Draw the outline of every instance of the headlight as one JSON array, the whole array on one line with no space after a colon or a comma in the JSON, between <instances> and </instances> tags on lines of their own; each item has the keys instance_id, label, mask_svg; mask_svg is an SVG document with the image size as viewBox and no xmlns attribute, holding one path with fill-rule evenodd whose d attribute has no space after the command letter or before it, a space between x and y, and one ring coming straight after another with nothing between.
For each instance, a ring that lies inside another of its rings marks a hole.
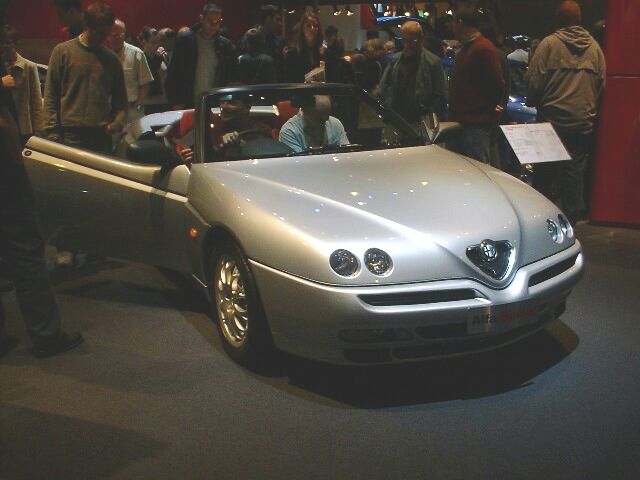
<instances>
[{"instance_id":1,"label":"headlight","mask_svg":"<svg viewBox=\"0 0 640 480\"><path fill-rule=\"evenodd\" d=\"M391 257L385 252L379 249L373 248L365 251L364 262L370 272L376 275L386 275L391 271L393 264Z\"/></svg>"},{"instance_id":2,"label":"headlight","mask_svg":"<svg viewBox=\"0 0 640 480\"><path fill-rule=\"evenodd\" d=\"M558 216L558 220L560 225L560 227L564 235L568 238L573 238L574 236L574 232L573 228L571 224L568 220L563 214L559 214Z\"/></svg>"},{"instance_id":3,"label":"headlight","mask_svg":"<svg viewBox=\"0 0 640 480\"><path fill-rule=\"evenodd\" d=\"M339 249L333 252L330 257L330 267L339 275L345 277L351 277L357 274L360 268L358 259L355 255L347 250Z\"/></svg>"},{"instance_id":4,"label":"headlight","mask_svg":"<svg viewBox=\"0 0 640 480\"><path fill-rule=\"evenodd\" d=\"M547 219L547 224L548 232L554 242L558 243L562 243L564 239L563 232L555 221L551 219Z\"/></svg>"}]
</instances>

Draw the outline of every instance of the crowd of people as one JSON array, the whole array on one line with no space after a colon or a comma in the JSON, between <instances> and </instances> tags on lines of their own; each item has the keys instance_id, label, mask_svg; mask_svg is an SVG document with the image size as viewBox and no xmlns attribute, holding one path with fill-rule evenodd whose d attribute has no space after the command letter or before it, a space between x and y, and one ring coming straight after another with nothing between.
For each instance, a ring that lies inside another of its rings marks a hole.
<instances>
[{"instance_id":1,"label":"crowd of people","mask_svg":"<svg viewBox=\"0 0 640 480\"><path fill-rule=\"evenodd\" d=\"M236 83L253 84L318 80L353 83L363 87L420 131L423 118L433 113L462 125L461 134L447 147L488 164L491 160L491 148L508 96L507 54L529 64L526 80L529 88L528 102L537 108L539 120L551 122L571 155L571 161L553 163L540 169L539 188L549 197L558 200L571 220L577 220L584 210L584 176L590 162L598 101L604 85L605 65L601 48L581 25L581 9L574 0L563 0L556 13L557 30L527 52L515 45L506 45L507 51L497 49L474 1L458 0L454 13L443 26L459 44L450 80L443 67L441 43L426 35L419 23L408 20L401 28L402 48L397 53L394 41L384 42L374 34L354 53L346 57L344 43L335 27L322 28L318 14L307 9L288 40L282 37L282 11L272 4L261 7L259 24L248 30L236 46L223 33L223 10L215 4L205 4L195 26L178 29L147 27L134 36L106 3L94 2L83 11L80 0L52 0L70 39L55 46L51 55L42 99L35 64L18 55L16 29L6 25L0 32L0 149L0 248L37 356L50 356L81 344L82 335L64 333L44 262L44 242L37 228L34 197L21 160L21 147L30 135L41 135L53 141L110 154L113 142L129 122L145 114L172 109L193 108L204 90ZM337 143L349 143L340 121L331 116L330 99L319 96L284 125L279 136L297 152L331 135ZM230 125L242 129L250 123L248 103L230 98L220 109ZM0 303L0 357L16 343L4 333L4 312ZM226 131L220 134L221 144L234 143L238 132ZM315 127L312 136L300 133L309 124Z\"/></svg>"}]
</instances>

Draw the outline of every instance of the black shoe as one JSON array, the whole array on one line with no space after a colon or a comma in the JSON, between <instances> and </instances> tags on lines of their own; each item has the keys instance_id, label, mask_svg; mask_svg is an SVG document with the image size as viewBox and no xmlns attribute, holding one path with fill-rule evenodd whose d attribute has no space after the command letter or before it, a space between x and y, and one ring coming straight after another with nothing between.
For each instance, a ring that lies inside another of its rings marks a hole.
<instances>
[{"instance_id":1,"label":"black shoe","mask_svg":"<svg viewBox=\"0 0 640 480\"><path fill-rule=\"evenodd\" d=\"M61 331L53 340L34 347L32 351L33 355L38 358L46 358L72 349L83 343L84 339L82 335L78 333L70 334Z\"/></svg>"},{"instance_id":2,"label":"black shoe","mask_svg":"<svg viewBox=\"0 0 640 480\"><path fill-rule=\"evenodd\" d=\"M0 358L4 357L7 353L17 346L19 342L17 338L7 336L0 339Z\"/></svg>"}]
</instances>

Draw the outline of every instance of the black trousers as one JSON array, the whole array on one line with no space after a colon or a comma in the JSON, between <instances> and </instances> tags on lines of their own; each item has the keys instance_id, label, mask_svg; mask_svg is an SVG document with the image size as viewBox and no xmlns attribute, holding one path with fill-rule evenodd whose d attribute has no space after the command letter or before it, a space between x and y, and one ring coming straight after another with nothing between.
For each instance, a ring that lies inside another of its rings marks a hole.
<instances>
[{"instance_id":1,"label":"black trousers","mask_svg":"<svg viewBox=\"0 0 640 480\"><path fill-rule=\"evenodd\" d=\"M16 155L20 155L19 150L17 133L10 128L0 126L0 176L0 251L8 278L14 282L17 300L28 331L35 347L44 344L60 332L60 314L49 279L44 256L44 243L38 224L35 198L24 168L20 163L15 161ZM0 295L0 337L6 335L5 326L5 314Z\"/></svg>"},{"instance_id":2,"label":"black trousers","mask_svg":"<svg viewBox=\"0 0 640 480\"><path fill-rule=\"evenodd\" d=\"M585 176L591 165L594 143L594 135L573 133L556 130L558 135L571 157L568 161L544 163L536 165L534 171L534 187L550 199L559 204L573 224L587 208L585 201Z\"/></svg>"},{"instance_id":3,"label":"black trousers","mask_svg":"<svg viewBox=\"0 0 640 480\"><path fill-rule=\"evenodd\" d=\"M102 127L63 127L61 130L61 141L66 145L89 150L103 154L112 154L112 137Z\"/></svg>"}]
</instances>

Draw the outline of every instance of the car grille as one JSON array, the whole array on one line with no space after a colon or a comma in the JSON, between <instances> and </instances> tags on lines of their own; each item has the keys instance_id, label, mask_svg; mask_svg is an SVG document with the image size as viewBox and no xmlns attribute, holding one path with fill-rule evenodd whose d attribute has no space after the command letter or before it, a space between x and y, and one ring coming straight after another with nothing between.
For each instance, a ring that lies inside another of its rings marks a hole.
<instances>
[{"instance_id":1,"label":"car grille","mask_svg":"<svg viewBox=\"0 0 640 480\"><path fill-rule=\"evenodd\" d=\"M537 273L531 276L529 280L528 286L531 287L546 281L560 274L574 266L578 255L576 254L570 258Z\"/></svg>"},{"instance_id":2,"label":"car grille","mask_svg":"<svg viewBox=\"0 0 640 480\"><path fill-rule=\"evenodd\" d=\"M350 362L365 364L392 362L394 360L415 360L469 353L495 348L533 333L555 318L564 310L564 303L555 312L544 315L537 322L497 335L483 336L475 336L468 338L457 338L453 340L445 340L425 345L407 346L401 346L389 348L359 349L346 349L342 352Z\"/></svg>"},{"instance_id":3,"label":"car grille","mask_svg":"<svg viewBox=\"0 0 640 480\"><path fill-rule=\"evenodd\" d=\"M390 306L409 305L439 303L474 299L480 297L478 293L472 289L454 289L447 290L420 292L408 292L388 294L376 294L358 295L359 299L368 304L374 306Z\"/></svg>"},{"instance_id":4,"label":"car grille","mask_svg":"<svg viewBox=\"0 0 640 480\"><path fill-rule=\"evenodd\" d=\"M408 346L396 347L392 349L392 355L398 359L409 359L448 355L466 353L496 347L541 328L546 323L554 318L552 315L544 315L538 322L518 328L502 334L472 338L447 342L441 342L427 345L415 346Z\"/></svg>"}]
</instances>

